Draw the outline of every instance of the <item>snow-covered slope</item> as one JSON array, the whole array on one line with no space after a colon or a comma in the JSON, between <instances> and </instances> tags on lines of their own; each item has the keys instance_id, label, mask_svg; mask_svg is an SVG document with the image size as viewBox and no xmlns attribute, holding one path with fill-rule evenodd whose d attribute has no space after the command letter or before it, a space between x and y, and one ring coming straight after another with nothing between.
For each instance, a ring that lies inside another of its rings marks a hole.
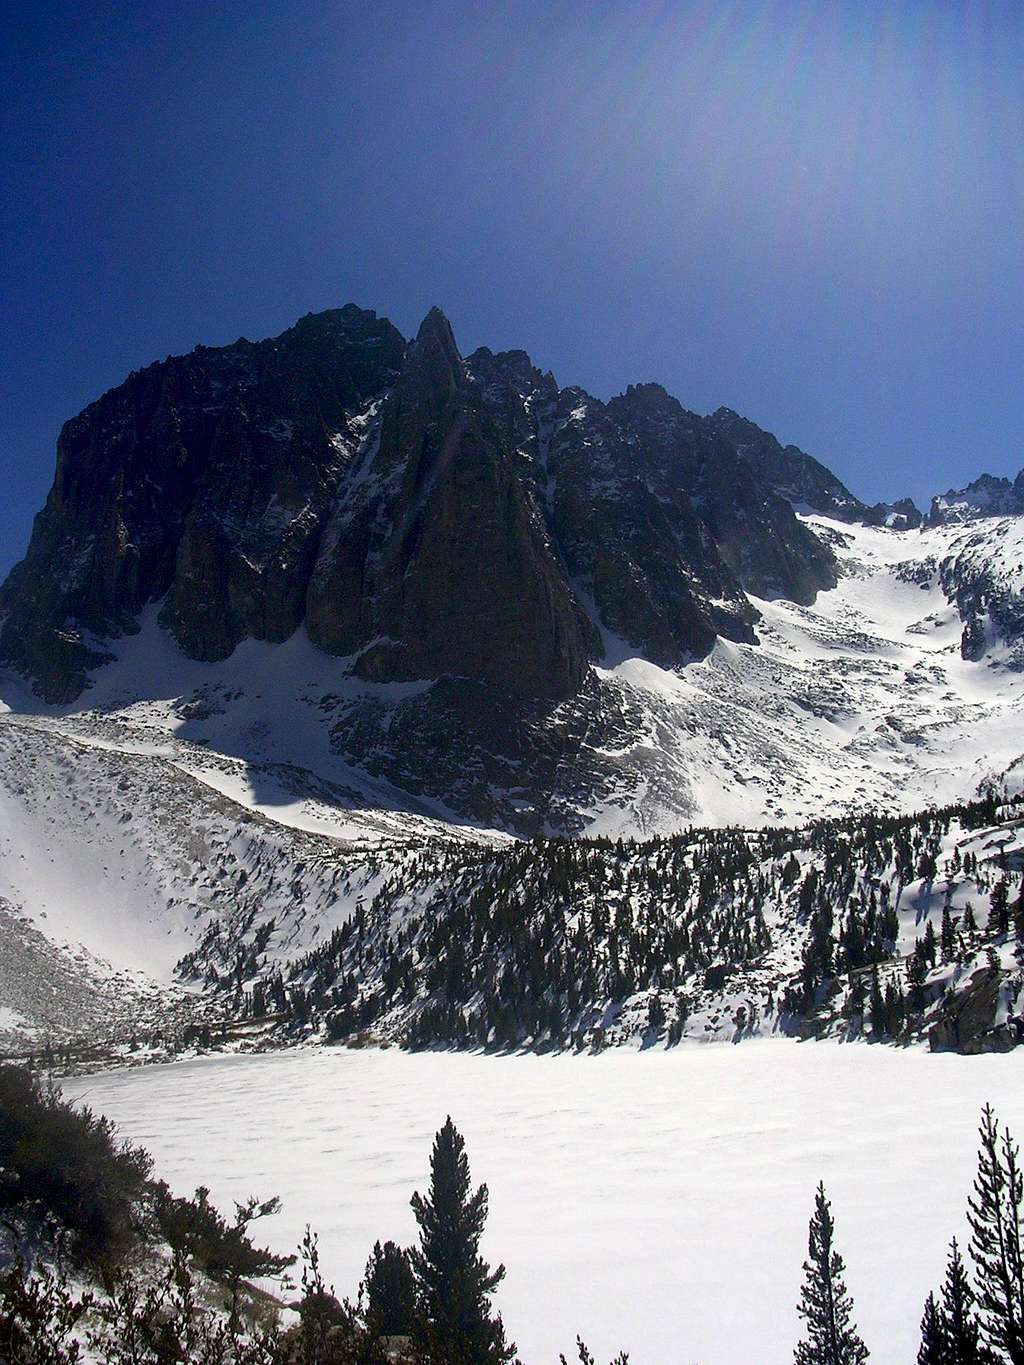
<instances>
[{"instance_id":1,"label":"snow-covered slope","mask_svg":"<svg viewBox=\"0 0 1024 1365\"><path fill-rule=\"evenodd\" d=\"M788 823L866 807L907 810L968 796L989 783L1019 783L1024 741L1024 672L1019 670L1019 646L1005 644L989 624L988 652L974 661L962 657L964 623L955 601L956 585L973 579L982 569L1019 596L1024 562L1024 519L992 520L971 526L902 531L837 523L814 517L807 520L835 549L843 574L835 590L819 594L813 607L756 599L761 615L756 646L719 641L706 659L673 673L626 654L604 673L649 720L633 748L618 755L626 779L620 794L588 811L588 833L656 832L686 820L710 824Z\"/></svg>"},{"instance_id":2,"label":"snow-covered slope","mask_svg":"<svg viewBox=\"0 0 1024 1365\"><path fill-rule=\"evenodd\" d=\"M51 1005L70 988L46 983L47 970L74 981L101 1015L111 997L142 999L144 982L167 981L182 955L224 965L223 943L250 947L257 931L270 960L295 961L374 896L387 875L424 850L494 848L509 836L468 826L435 799L376 780L343 758L345 720L361 705L400 709L428 683L377 684L347 677L345 663L318 651L301 630L282 646L247 640L222 664L187 659L158 624L152 607L77 703L47 707L11 675L0 680L0 878L8 962L36 962L37 989L0 990L0 1030L62 1033L79 1023ZM806 518L835 551L842 574L810 607L758 599L757 644L719 641L706 658L673 671L655 666L609 634L594 686L603 717L600 736L584 723L572 763L560 763L544 799L547 831L641 837L702 825L780 826L856 810L905 811L967 798L992 783L1018 791L1024 781L1024 670L1004 627L1024 589L1024 519L1002 517L902 531ZM535 806L537 793L501 793L510 808ZM212 933L221 946L215 954L201 948Z\"/></svg>"},{"instance_id":3,"label":"snow-covered slope","mask_svg":"<svg viewBox=\"0 0 1024 1365\"><path fill-rule=\"evenodd\" d=\"M453 837L448 827L409 816L407 829L386 816L346 822L302 772L268 766L260 782L244 764L182 741L161 740L128 717L109 717L106 724L79 717L72 733L39 717L0 716L0 945L0 1043L7 1037L62 1040L97 1030L124 1037L146 1025L163 988L170 988L176 964L213 927L244 942L256 931L270 951L303 952L351 914L361 896L372 893L387 871L400 866L410 847ZM183 1014L190 1003L175 986L162 999ZM291 818L291 824L260 813L261 802L271 809L276 798Z\"/></svg>"}]
</instances>

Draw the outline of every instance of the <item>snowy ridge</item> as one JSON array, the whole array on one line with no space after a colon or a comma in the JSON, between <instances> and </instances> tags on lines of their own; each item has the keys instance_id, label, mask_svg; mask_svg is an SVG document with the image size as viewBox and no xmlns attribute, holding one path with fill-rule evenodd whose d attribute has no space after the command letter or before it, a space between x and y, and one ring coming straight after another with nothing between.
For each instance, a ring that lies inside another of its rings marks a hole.
<instances>
[{"instance_id":1,"label":"snowy ridge","mask_svg":"<svg viewBox=\"0 0 1024 1365\"><path fill-rule=\"evenodd\" d=\"M964 523L988 516L1021 515L1024 511L1024 470L1015 481L984 474L963 489L947 491L933 499L928 518L932 523Z\"/></svg>"}]
</instances>

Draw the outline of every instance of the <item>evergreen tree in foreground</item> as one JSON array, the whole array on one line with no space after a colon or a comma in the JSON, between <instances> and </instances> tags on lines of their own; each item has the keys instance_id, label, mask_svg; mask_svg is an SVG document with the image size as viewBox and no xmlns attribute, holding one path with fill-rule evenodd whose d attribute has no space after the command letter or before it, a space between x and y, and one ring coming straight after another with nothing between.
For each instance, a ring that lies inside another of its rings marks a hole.
<instances>
[{"instance_id":1,"label":"evergreen tree in foreground","mask_svg":"<svg viewBox=\"0 0 1024 1365\"><path fill-rule=\"evenodd\" d=\"M994 1358L982 1343L980 1325L975 1309L975 1299L956 1239L951 1244L946 1276L942 1293L942 1312L947 1354L943 1358L943 1365L983 1365Z\"/></svg>"},{"instance_id":2,"label":"evergreen tree in foreground","mask_svg":"<svg viewBox=\"0 0 1024 1365\"><path fill-rule=\"evenodd\" d=\"M823 1184L819 1184L816 1194L815 1211L809 1226L808 1260L804 1263L805 1279L797 1311L806 1323L806 1339L799 1343L794 1354L794 1365L859 1365L868 1359L868 1352L852 1321L853 1305L842 1278L845 1269L843 1259L833 1248L834 1224Z\"/></svg>"},{"instance_id":3,"label":"evergreen tree in foreground","mask_svg":"<svg viewBox=\"0 0 1024 1365\"><path fill-rule=\"evenodd\" d=\"M362 1288L365 1299L365 1319L368 1330L375 1336L407 1335L411 1333L415 1315L416 1297L416 1284L408 1254L391 1240L382 1244L378 1241L374 1246L366 1267Z\"/></svg>"},{"instance_id":4,"label":"evergreen tree in foreground","mask_svg":"<svg viewBox=\"0 0 1024 1365\"><path fill-rule=\"evenodd\" d=\"M506 1273L502 1264L494 1270L479 1256L479 1243L487 1216L488 1196L486 1184L471 1192L469 1167L464 1141L449 1116L443 1128L437 1133L432 1151L430 1192L425 1199L417 1192L411 1202L420 1231L420 1246L409 1254L417 1286L418 1308L414 1334L423 1357L433 1365L498 1365L513 1360L515 1347L507 1342L500 1315L491 1316L489 1298Z\"/></svg>"},{"instance_id":5,"label":"evergreen tree in foreground","mask_svg":"<svg viewBox=\"0 0 1024 1365\"><path fill-rule=\"evenodd\" d=\"M942 1312L936 1304L934 1294L928 1293L921 1322L921 1343L917 1357L917 1365L946 1365L949 1359L946 1349L945 1321Z\"/></svg>"},{"instance_id":6,"label":"evergreen tree in foreground","mask_svg":"<svg viewBox=\"0 0 1024 1365\"><path fill-rule=\"evenodd\" d=\"M974 1264L983 1334L996 1359L1008 1361L1013 1365L1024 1365L1024 1245L1022 1241L1021 1213L1024 1200L1024 1181L1017 1148L1008 1131L1001 1132L990 1105L982 1113L978 1170L968 1216L972 1234L970 1249Z\"/></svg>"},{"instance_id":7,"label":"evergreen tree in foreground","mask_svg":"<svg viewBox=\"0 0 1024 1365\"><path fill-rule=\"evenodd\" d=\"M982 1344L980 1323L975 1311L975 1297L955 1238L951 1244L945 1280L943 1284L941 1306L936 1304L934 1295L929 1294L921 1323L922 1339L916 1365L993 1365L997 1358Z\"/></svg>"}]
</instances>

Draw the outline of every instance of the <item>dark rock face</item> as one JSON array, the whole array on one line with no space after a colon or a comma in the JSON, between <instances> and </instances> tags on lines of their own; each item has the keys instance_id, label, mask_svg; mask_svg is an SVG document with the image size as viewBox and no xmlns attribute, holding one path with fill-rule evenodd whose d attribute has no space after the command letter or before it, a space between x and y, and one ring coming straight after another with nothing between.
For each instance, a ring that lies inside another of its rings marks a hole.
<instances>
[{"instance_id":1,"label":"dark rock face","mask_svg":"<svg viewBox=\"0 0 1024 1365\"><path fill-rule=\"evenodd\" d=\"M478 351L466 362L489 407L518 452L522 482L529 491L538 521L544 523L567 575L602 627L658 663L673 665L706 653L718 634L750 641L756 614L726 567L684 487L681 466L671 468L617 419L613 403L606 405L577 389L558 390L550 376L539 375L520 351L498 355Z\"/></svg>"},{"instance_id":2,"label":"dark rock face","mask_svg":"<svg viewBox=\"0 0 1024 1365\"><path fill-rule=\"evenodd\" d=\"M818 461L793 445L782 446L776 437L728 408L720 408L707 419L711 427L733 447L774 491L794 506L808 508L823 515L850 522L863 521L870 510L844 486L840 480Z\"/></svg>"},{"instance_id":3,"label":"dark rock face","mask_svg":"<svg viewBox=\"0 0 1024 1365\"><path fill-rule=\"evenodd\" d=\"M164 601L160 617L187 655L204 660L224 659L246 637L283 642L305 621L315 642L332 654L358 654L357 671L371 679L431 678L450 673L485 679L512 694L565 697L580 687L597 635L567 588L495 424L469 383L445 318L434 312L409 347L390 323L351 307L305 319L277 340L196 352L149 367L88 408L61 433L56 480L27 554L0 593L0 655L33 678L46 700L70 700L83 689L86 671L105 659L102 647L89 642L131 631L146 603Z\"/></svg>"},{"instance_id":4,"label":"dark rock face","mask_svg":"<svg viewBox=\"0 0 1024 1365\"><path fill-rule=\"evenodd\" d=\"M952 553L939 563L939 581L948 600L955 605L964 625L961 641L961 655L976 663L986 656L992 643L998 640L1015 647L1008 664L1017 671L1024 669L1024 597L1014 580L1011 560L1008 564L998 552L998 544L982 530L968 530Z\"/></svg>"},{"instance_id":5,"label":"dark rock face","mask_svg":"<svg viewBox=\"0 0 1024 1365\"><path fill-rule=\"evenodd\" d=\"M1010 1051L1024 1040L1024 1021L1013 1017L997 1027L995 1020L1000 997L999 974L983 967L974 973L965 987L943 1003L929 1032L929 1045L931 1051L956 1051L966 1055Z\"/></svg>"},{"instance_id":6,"label":"dark rock face","mask_svg":"<svg viewBox=\"0 0 1024 1365\"><path fill-rule=\"evenodd\" d=\"M309 586L307 616L312 640L332 653L358 653L357 672L371 680L432 678L445 674L481 679L509 693L534 697L567 698L579 689L598 639L564 581L529 496L516 475L508 447L466 375L447 322L437 311L429 315L410 349L396 386L383 403L377 442L338 501Z\"/></svg>"},{"instance_id":7,"label":"dark rock face","mask_svg":"<svg viewBox=\"0 0 1024 1365\"><path fill-rule=\"evenodd\" d=\"M835 561L831 551L795 516L791 504L776 492L770 480L709 421L686 411L657 385L634 386L612 404L622 425L635 434L635 443L651 452L652 472L662 480L673 477L681 480L723 561L740 589L767 599L782 597L804 604L812 603L818 591L836 586Z\"/></svg>"},{"instance_id":8,"label":"dark rock face","mask_svg":"<svg viewBox=\"0 0 1024 1365\"><path fill-rule=\"evenodd\" d=\"M554 519L571 570L591 595L606 626L658 662L670 664L707 653L717 636L753 642L752 624L758 616L723 557L706 518L701 516L689 493L685 442L669 452L654 437L654 422L649 432L621 398L604 405L573 389L562 396L549 454L554 468Z\"/></svg>"},{"instance_id":9,"label":"dark rock face","mask_svg":"<svg viewBox=\"0 0 1024 1365\"><path fill-rule=\"evenodd\" d=\"M88 638L130 632L143 605L166 598L163 619L187 654L203 659L224 658L244 636L283 641L303 618L304 576L315 552L316 538L337 480L341 461L333 437L347 429L348 414L393 381L405 344L391 324L352 306L304 319L274 341L195 351L139 371L66 424L59 439L56 479L25 557L0 591L0 655L31 676L50 701L70 700L82 690L86 670L104 657Z\"/></svg>"},{"instance_id":10,"label":"dark rock face","mask_svg":"<svg viewBox=\"0 0 1024 1365\"><path fill-rule=\"evenodd\" d=\"M495 354L483 349L470 356L466 366L520 458L520 476L532 495L572 581L602 626L658 663L673 665L706 653L718 636L752 643L758 613L744 593L786 597L805 603L836 582L833 554L796 517L791 510L707 423L656 385L637 386L605 404L576 388L559 391L552 378L535 370L523 352Z\"/></svg>"},{"instance_id":11,"label":"dark rock face","mask_svg":"<svg viewBox=\"0 0 1024 1365\"><path fill-rule=\"evenodd\" d=\"M1011 518L1024 515L1024 470L1013 480L983 475L962 490L951 490L933 499L926 521L929 526L949 526L956 531L949 554L939 564L939 581L947 598L955 605L964 625L961 641L961 655L976 663L989 654L991 646L1000 642L1011 647L1004 660L1011 669L1024 671L1024 599L1019 576L1020 560Z\"/></svg>"},{"instance_id":12,"label":"dark rock face","mask_svg":"<svg viewBox=\"0 0 1024 1365\"><path fill-rule=\"evenodd\" d=\"M864 504L829 470L817 460L794 445L782 446L775 436L729 409L721 407L707 419L708 423L778 496L793 506L839 520L904 530L919 527L924 519L910 497L891 503Z\"/></svg>"}]
</instances>

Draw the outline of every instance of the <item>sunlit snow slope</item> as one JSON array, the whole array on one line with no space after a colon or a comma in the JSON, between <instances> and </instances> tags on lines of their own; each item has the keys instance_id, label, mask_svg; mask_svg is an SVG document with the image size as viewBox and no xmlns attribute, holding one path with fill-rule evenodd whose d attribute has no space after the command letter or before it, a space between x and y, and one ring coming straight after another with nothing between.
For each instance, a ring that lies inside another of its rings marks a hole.
<instances>
[{"instance_id":1,"label":"sunlit snow slope","mask_svg":"<svg viewBox=\"0 0 1024 1365\"><path fill-rule=\"evenodd\" d=\"M593 811L588 833L653 832L686 819L711 825L789 823L870 806L903 811L970 795L991 781L1020 785L1024 750L1024 674L1011 648L995 640L978 663L961 657L963 620L941 584L957 571L967 575L981 563L1017 590L1024 575L1024 522L1015 518L905 532L843 524L816 517L807 520L835 549L844 573L836 589L819 595L813 607L755 599L762 616L756 646L719 641L707 658L674 674L629 656L609 667L606 675L646 708L650 732L619 760L631 779L621 797Z\"/></svg>"},{"instance_id":2,"label":"sunlit snow slope","mask_svg":"<svg viewBox=\"0 0 1024 1365\"><path fill-rule=\"evenodd\" d=\"M0 721L0 1038L60 1039L101 1028L108 1035L127 1035L172 1006L186 1012L189 1002L181 991L165 991L180 956L196 946L211 927L243 937L258 914L267 949L289 955L305 951L344 919L436 826L410 816L407 832L382 820L367 822L375 838L346 838L316 830L318 803L295 798L294 825L260 814L250 786L238 776L236 765L183 743L143 744L137 728L81 724L73 735L40 719L8 714ZM266 790L290 797L286 780L269 774ZM245 806L230 796L232 787L246 788L251 802Z\"/></svg>"}]
</instances>

